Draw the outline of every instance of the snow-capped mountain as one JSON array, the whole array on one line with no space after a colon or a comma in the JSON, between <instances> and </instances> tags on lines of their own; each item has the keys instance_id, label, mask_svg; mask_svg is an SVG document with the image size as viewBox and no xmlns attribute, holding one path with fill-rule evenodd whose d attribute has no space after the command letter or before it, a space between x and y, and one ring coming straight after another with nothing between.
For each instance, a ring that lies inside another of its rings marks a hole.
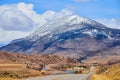
<instances>
[{"instance_id":1,"label":"snow-capped mountain","mask_svg":"<svg viewBox=\"0 0 120 80\"><path fill-rule=\"evenodd\" d=\"M97 27L95 28L99 29L99 28L103 29L106 27L104 26L103 25L96 22L92 20L86 18L80 17L76 15L72 15L74 16L67 16L63 18L57 19L54 20L49 22L41 27L39 29L29 36L26 37L32 40L40 39L38 38L46 35L49 34L50 34L52 35L48 37L50 37L55 34L64 33L64 32L73 30L80 29L91 26ZM93 30L93 32L91 33L91 31L85 33L88 34L86 33L91 34L92 34L93 33L97 31L98 30Z\"/></svg>"},{"instance_id":2,"label":"snow-capped mountain","mask_svg":"<svg viewBox=\"0 0 120 80\"><path fill-rule=\"evenodd\" d=\"M30 53L38 53L57 54L67 56L75 56L73 57L87 55L87 56L91 55L95 55L97 53L102 51L111 49L111 48L120 46L120 30L114 29L109 28L93 20L82 17L75 15L71 15L73 16L68 16L50 21L46 24L42 26L33 33L26 37L21 39L14 40L9 44L5 46L0 48L1 51L19 52ZM118 51L117 54L119 54ZM112 53L107 53L110 54Z\"/></svg>"}]
</instances>

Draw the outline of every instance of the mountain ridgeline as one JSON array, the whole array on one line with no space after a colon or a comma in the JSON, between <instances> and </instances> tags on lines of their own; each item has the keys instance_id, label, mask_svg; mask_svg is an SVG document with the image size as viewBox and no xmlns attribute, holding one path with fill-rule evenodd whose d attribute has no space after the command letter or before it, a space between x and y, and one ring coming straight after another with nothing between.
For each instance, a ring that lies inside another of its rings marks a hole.
<instances>
[{"instance_id":1,"label":"mountain ridgeline","mask_svg":"<svg viewBox=\"0 0 120 80\"><path fill-rule=\"evenodd\" d=\"M99 55L120 55L120 34L120 30L116 29L109 28L93 20L82 17L75 15L71 15L73 16L67 16L63 18L55 19L49 22L42 26L33 33L28 36L27 36L24 38L14 40L7 45L0 48L0 51L7 52L25 53L30 54L32 53L37 54L55 54L64 56L77 57L85 57L85 56L89 57Z\"/></svg>"}]
</instances>

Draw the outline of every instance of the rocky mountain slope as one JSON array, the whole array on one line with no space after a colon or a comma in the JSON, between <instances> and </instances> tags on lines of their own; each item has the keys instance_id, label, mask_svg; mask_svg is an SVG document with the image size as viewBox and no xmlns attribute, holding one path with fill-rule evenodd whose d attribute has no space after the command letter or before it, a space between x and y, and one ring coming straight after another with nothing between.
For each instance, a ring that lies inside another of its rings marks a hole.
<instances>
[{"instance_id":1,"label":"rocky mountain slope","mask_svg":"<svg viewBox=\"0 0 120 80\"><path fill-rule=\"evenodd\" d=\"M29 55L20 53L18 54L7 52L0 52L0 64L11 64L9 63L14 64L12 63L17 64L31 64L35 66L35 65L44 64L42 65L55 64L62 64L71 63L72 64L79 63L79 61L77 59L73 58L68 58L61 56L46 54L31 54Z\"/></svg>"},{"instance_id":2,"label":"rocky mountain slope","mask_svg":"<svg viewBox=\"0 0 120 80\"><path fill-rule=\"evenodd\" d=\"M93 56L98 55L120 55L119 51L120 45L120 30L116 29L112 29L105 26L93 20L81 17L76 15L71 15L73 16L68 16L55 20L55 19L42 26L33 33L28 36L24 38L18 39L13 41L7 45L0 48L0 51L14 52L21 53L28 53L47 54L54 54L67 56L74 57L78 57L76 58L82 57L84 60L84 58Z\"/></svg>"}]
</instances>

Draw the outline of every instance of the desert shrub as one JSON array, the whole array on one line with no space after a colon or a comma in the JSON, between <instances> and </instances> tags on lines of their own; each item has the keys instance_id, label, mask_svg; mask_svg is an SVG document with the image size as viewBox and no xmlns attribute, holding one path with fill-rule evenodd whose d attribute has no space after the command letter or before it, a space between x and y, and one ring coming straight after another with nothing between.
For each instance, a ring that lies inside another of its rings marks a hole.
<instances>
[{"instance_id":1,"label":"desert shrub","mask_svg":"<svg viewBox=\"0 0 120 80\"><path fill-rule=\"evenodd\" d=\"M104 73L108 68L108 66L100 66L98 71L95 73L99 74Z\"/></svg>"}]
</instances>

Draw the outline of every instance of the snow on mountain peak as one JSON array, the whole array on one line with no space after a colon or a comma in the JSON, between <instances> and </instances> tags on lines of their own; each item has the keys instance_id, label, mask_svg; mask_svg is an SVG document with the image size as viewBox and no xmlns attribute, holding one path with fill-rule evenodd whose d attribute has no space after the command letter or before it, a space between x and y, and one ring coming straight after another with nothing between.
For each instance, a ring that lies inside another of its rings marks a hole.
<instances>
[{"instance_id":1,"label":"snow on mountain peak","mask_svg":"<svg viewBox=\"0 0 120 80\"><path fill-rule=\"evenodd\" d=\"M61 18L57 19L52 19L54 20L50 21L42 26L32 34L29 36L27 37L31 39L36 39L42 36L49 34L52 34L50 35L55 34L62 33L68 31L77 29L81 29L81 28L89 26L87 25L92 25L92 26L96 25L100 25L100 24L92 20L82 17L81 17L77 15L74 15L70 16L65 16Z\"/></svg>"}]
</instances>

